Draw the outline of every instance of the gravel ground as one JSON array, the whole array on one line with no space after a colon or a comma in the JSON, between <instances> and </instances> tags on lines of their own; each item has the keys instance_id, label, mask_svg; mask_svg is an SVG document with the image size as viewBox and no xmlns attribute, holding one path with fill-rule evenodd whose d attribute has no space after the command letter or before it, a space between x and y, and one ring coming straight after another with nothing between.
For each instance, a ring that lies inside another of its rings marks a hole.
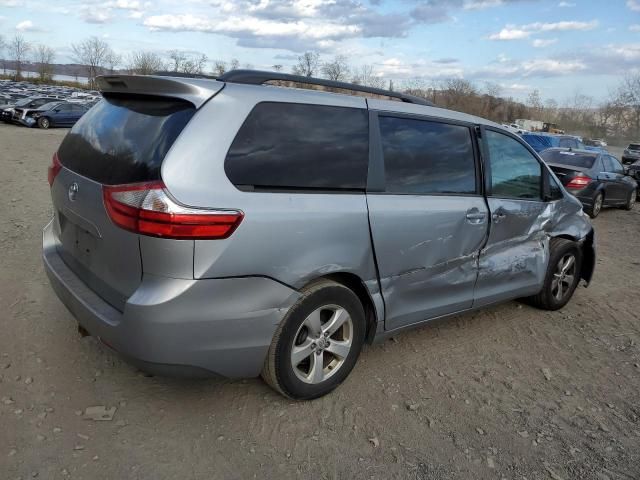
<instances>
[{"instance_id":1,"label":"gravel ground","mask_svg":"<svg viewBox=\"0 0 640 480\"><path fill-rule=\"evenodd\" d=\"M78 336L75 322L50 289L40 260L41 229L51 216L46 167L65 130L43 131L0 125L0 186L4 200L0 205L1 290L0 300L0 478L89 479L369 478L464 479L640 479L640 299L637 288L640 278L640 206L633 211L605 210L596 221L599 261L591 288L580 288L569 305L560 312L542 312L516 302L431 324L365 350L347 382L331 395L311 402L289 402L273 392L259 379L240 381L189 381L145 376L91 338ZM85 420L85 409L96 406L116 409L111 421Z\"/></svg>"}]
</instances>

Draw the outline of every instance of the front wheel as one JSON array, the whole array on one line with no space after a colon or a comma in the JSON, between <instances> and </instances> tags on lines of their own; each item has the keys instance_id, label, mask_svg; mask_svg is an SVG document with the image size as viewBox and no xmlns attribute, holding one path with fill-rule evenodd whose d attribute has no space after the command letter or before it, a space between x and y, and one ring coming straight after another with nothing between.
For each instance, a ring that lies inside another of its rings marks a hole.
<instances>
[{"instance_id":1,"label":"front wheel","mask_svg":"<svg viewBox=\"0 0 640 480\"><path fill-rule=\"evenodd\" d=\"M629 199L628 197L627 202L624 207L625 210L632 210L633 207L636 202L637 196L637 190L635 189L630 192Z\"/></svg>"},{"instance_id":2,"label":"front wheel","mask_svg":"<svg viewBox=\"0 0 640 480\"><path fill-rule=\"evenodd\" d=\"M539 294L528 299L532 305L545 310L557 310L565 306L571 298L580 280L582 261L582 253L577 243L567 239L559 238L553 238L550 242L550 256L544 283L543 287Z\"/></svg>"},{"instance_id":3,"label":"front wheel","mask_svg":"<svg viewBox=\"0 0 640 480\"><path fill-rule=\"evenodd\" d=\"M337 387L349 374L355 365L364 341L366 325L363 307L358 297L349 288L332 281L324 280L313 284L303 291L301 297L287 314L274 335L262 373L262 377L269 385L282 394L292 399L312 399L325 395Z\"/></svg>"},{"instance_id":4,"label":"front wheel","mask_svg":"<svg viewBox=\"0 0 640 480\"><path fill-rule=\"evenodd\" d=\"M38 127L44 129L48 129L50 126L50 120L46 117L40 117L37 122Z\"/></svg>"}]
</instances>

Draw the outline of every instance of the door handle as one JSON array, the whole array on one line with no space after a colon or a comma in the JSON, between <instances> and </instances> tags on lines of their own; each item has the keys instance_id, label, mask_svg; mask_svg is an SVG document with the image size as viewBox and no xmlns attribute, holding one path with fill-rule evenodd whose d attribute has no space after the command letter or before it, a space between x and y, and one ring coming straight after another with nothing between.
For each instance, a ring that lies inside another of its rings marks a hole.
<instances>
[{"instance_id":1,"label":"door handle","mask_svg":"<svg viewBox=\"0 0 640 480\"><path fill-rule=\"evenodd\" d=\"M475 211L471 210L466 213L466 219L467 219L469 223L475 224L479 224L483 223L486 217L486 213L480 212L476 210Z\"/></svg>"}]
</instances>

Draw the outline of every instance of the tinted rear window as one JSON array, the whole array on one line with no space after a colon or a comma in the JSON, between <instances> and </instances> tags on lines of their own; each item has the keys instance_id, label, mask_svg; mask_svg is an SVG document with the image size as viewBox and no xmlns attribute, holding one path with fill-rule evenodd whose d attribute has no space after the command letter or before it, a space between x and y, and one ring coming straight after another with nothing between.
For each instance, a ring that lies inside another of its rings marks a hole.
<instances>
[{"instance_id":1,"label":"tinted rear window","mask_svg":"<svg viewBox=\"0 0 640 480\"><path fill-rule=\"evenodd\" d=\"M140 97L113 97L105 98L84 114L63 141L58 152L61 163L66 167L83 176L104 184L119 184L139 182L159 179L161 163L169 149L195 112L194 105L180 100L138 96Z\"/></svg>"},{"instance_id":2,"label":"tinted rear window","mask_svg":"<svg viewBox=\"0 0 640 480\"><path fill-rule=\"evenodd\" d=\"M392 193L417 194L471 194L476 192L476 181L475 162L470 129L468 127L430 121L382 116L379 120L382 140L385 168L386 191Z\"/></svg>"},{"instance_id":3,"label":"tinted rear window","mask_svg":"<svg viewBox=\"0 0 640 480\"><path fill-rule=\"evenodd\" d=\"M630 144L628 148L630 150L640 150L640 144Z\"/></svg>"},{"instance_id":4,"label":"tinted rear window","mask_svg":"<svg viewBox=\"0 0 640 480\"><path fill-rule=\"evenodd\" d=\"M546 151L541 154L541 157L548 163L559 164L584 168L591 168L593 165L596 157L592 155L581 154L576 152L554 151Z\"/></svg>"},{"instance_id":5,"label":"tinted rear window","mask_svg":"<svg viewBox=\"0 0 640 480\"><path fill-rule=\"evenodd\" d=\"M363 109L314 105L264 102L256 105L238 132L228 152L225 163L225 170L229 179L238 187L255 187L267 189L337 189L356 190L365 189L368 164L368 113Z\"/></svg>"}]
</instances>

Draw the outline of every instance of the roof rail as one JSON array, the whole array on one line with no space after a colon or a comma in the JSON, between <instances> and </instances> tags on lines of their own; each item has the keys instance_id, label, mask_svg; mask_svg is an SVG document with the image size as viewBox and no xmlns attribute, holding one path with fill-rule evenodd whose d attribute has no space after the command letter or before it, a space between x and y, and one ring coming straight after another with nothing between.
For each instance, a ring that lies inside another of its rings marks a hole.
<instances>
[{"instance_id":1,"label":"roof rail","mask_svg":"<svg viewBox=\"0 0 640 480\"><path fill-rule=\"evenodd\" d=\"M150 75L157 76L164 76L180 78L196 78L216 80L218 78L216 77L203 74L192 73L186 73L170 71L156 71Z\"/></svg>"},{"instance_id":2,"label":"roof rail","mask_svg":"<svg viewBox=\"0 0 640 480\"><path fill-rule=\"evenodd\" d=\"M283 81L322 86L395 98L407 103L430 106L433 106L433 103L425 99L415 96L398 92L344 82L276 72L252 70L240 69L232 70L218 77L217 80L230 83L261 85L269 81Z\"/></svg>"}]
</instances>

